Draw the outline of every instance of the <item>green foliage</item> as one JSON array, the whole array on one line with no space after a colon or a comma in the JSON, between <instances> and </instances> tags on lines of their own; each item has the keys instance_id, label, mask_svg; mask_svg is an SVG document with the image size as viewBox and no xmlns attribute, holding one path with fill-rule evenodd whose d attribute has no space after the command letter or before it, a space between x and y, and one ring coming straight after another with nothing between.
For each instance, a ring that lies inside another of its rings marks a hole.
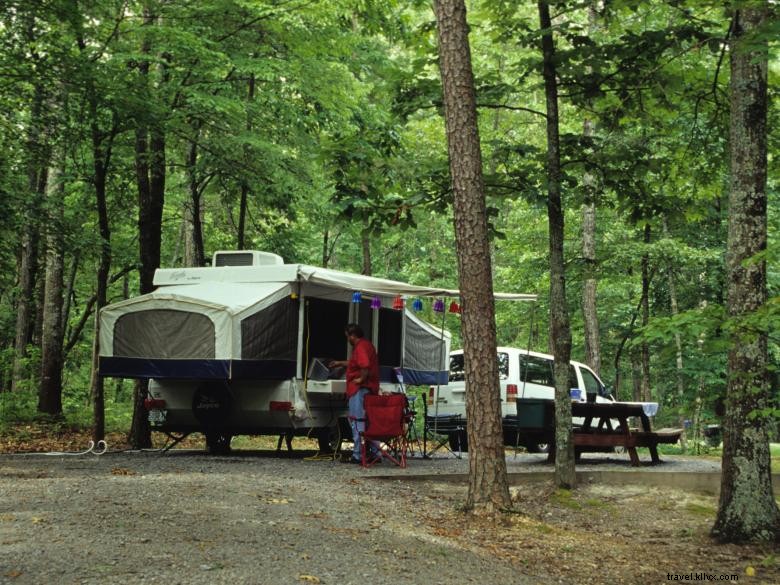
<instances>
[{"instance_id":1,"label":"green foliage","mask_svg":"<svg viewBox=\"0 0 780 585\"><path fill-rule=\"evenodd\" d=\"M75 271L66 324L65 416L88 423L93 294L101 243L95 211L95 140L110 154L107 183L113 274L138 264L135 130L146 125L165 131L166 183L162 235L162 265L182 265L188 212L194 188L200 199L205 254L236 247L242 193L247 195L245 247L280 253L286 260L360 271L363 236L369 236L374 275L456 289L458 278L450 205L451 195L434 20L429 3L365 0L325 2L214 0L196 2L20 2L0 16L0 215L0 381L8 387L13 363L21 227L40 219L31 207L33 172L56 142L66 145L63 234L66 277ZM754 260L767 263L769 300L757 313L727 318L724 261L727 223L728 63L725 40L730 20L720 3L628 1L605 2L602 13L589 16L586 3L554 2L566 234L567 293L573 330L573 359L584 359L580 300L587 268L581 253L581 204L593 200L597 210L596 271L604 380L621 379L620 397L632 394L630 355L644 342L651 352L651 386L665 416L691 418L698 397L706 414L725 388L726 352L734 335L768 334L772 368L780 361L778 239L780 216L777 179L780 110L773 99L769 114L769 240L766 252ZM468 4L496 289L539 294L538 303L497 303L498 343L548 351L548 239L546 214L544 96L541 87L538 16L533 3L479 0ZM1 397L7 413L27 419L35 405L38 335L25 364L28 393ZM129 384L114 397L108 382L108 424L126 424ZM644 327L638 312L642 258L647 258L650 276L650 322ZM138 273L134 270L109 286L110 303L138 293ZM770 39L770 94L779 85L775 20L758 37ZM444 314L456 348L459 344L459 318ZM144 26L144 6L157 18ZM677 339L681 344L682 370L677 368ZM434 323L441 319L427 310L423 317ZM592 134L582 132L586 120L594 125Z\"/></svg>"}]
</instances>

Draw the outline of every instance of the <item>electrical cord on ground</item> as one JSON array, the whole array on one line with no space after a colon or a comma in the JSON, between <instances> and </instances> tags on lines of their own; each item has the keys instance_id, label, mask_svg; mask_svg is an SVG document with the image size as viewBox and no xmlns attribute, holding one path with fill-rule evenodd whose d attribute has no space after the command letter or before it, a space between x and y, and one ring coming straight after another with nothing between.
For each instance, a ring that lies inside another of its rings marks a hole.
<instances>
[{"instance_id":1,"label":"electrical cord on ground","mask_svg":"<svg viewBox=\"0 0 780 585\"><path fill-rule=\"evenodd\" d=\"M54 451L39 453L29 453L29 455L58 456L81 456L91 454L98 456L102 455L108 451L106 440L99 440L96 445L95 441L89 440L88 447L85 451L76 452L58 451Z\"/></svg>"}]
</instances>

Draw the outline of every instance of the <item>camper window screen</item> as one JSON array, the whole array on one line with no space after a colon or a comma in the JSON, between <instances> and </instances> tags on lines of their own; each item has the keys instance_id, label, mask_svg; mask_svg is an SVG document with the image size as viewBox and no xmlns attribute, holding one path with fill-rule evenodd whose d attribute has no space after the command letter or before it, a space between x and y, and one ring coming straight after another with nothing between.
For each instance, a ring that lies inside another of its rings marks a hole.
<instances>
[{"instance_id":1,"label":"camper window screen","mask_svg":"<svg viewBox=\"0 0 780 585\"><path fill-rule=\"evenodd\" d=\"M136 357L166 359L215 359L215 332L213 322L205 315L191 312L167 309L154 309L125 314L118 319L114 327L113 346L113 355L120 357Z\"/></svg>"},{"instance_id":2,"label":"camper window screen","mask_svg":"<svg viewBox=\"0 0 780 585\"><path fill-rule=\"evenodd\" d=\"M430 332L422 328L411 319L406 318L406 330L404 364L405 368L427 371L445 371L447 367L447 357L445 353L445 343Z\"/></svg>"},{"instance_id":3,"label":"camper window screen","mask_svg":"<svg viewBox=\"0 0 780 585\"><path fill-rule=\"evenodd\" d=\"M266 360L274 359L279 360L296 360L298 306L297 301L287 297L265 308L241 321L241 342L243 359Z\"/></svg>"}]
</instances>

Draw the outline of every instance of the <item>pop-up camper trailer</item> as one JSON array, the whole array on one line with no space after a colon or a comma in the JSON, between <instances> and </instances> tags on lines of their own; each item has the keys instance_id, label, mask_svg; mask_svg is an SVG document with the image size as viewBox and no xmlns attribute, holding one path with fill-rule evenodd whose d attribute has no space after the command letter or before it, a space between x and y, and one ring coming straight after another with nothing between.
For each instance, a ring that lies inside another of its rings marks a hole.
<instances>
[{"instance_id":1,"label":"pop-up camper trailer","mask_svg":"<svg viewBox=\"0 0 780 585\"><path fill-rule=\"evenodd\" d=\"M402 382L411 385L447 384L450 334L426 323L398 304L398 298L455 296L457 291L424 287L299 264L286 264L274 253L248 252L216 252L210 268L157 269L154 292L105 307L100 313L100 375L107 377L150 379L147 403L152 429L166 433L173 439L196 431L205 433L210 451L226 451L233 435L243 434L316 435L322 448L338 436L339 420L346 415L345 382L322 366L328 359L346 360L350 349L343 331L348 322L358 322L377 348L383 389L398 389ZM528 295L504 295L508 298L532 298Z\"/></svg>"}]
</instances>

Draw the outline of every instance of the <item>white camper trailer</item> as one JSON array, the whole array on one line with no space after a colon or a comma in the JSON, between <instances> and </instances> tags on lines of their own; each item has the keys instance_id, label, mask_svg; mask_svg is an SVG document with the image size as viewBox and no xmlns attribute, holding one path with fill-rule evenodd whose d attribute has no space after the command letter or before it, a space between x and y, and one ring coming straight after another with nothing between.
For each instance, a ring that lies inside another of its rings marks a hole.
<instances>
[{"instance_id":1,"label":"white camper trailer","mask_svg":"<svg viewBox=\"0 0 780 585\"><path fill-rule=\"evenodd\" d=\"M210 451L228 451L231 437L240 434L310 435L319 438L321 447L331 444L339 429L339 419L346 416L345 381L334 378L321 364L329 359L346 359L350 349L342 330L348 322L358 322L377 348L383 389L393 390L404 384L423 385L447 384L450 334L425 323L408 310L393 308L396 298L457 296L457 291L414 286L398 282L298 264L284 264L279 256L261 252L216 252L210 268L158 269L154 277L155 292L104 307L100 316L100 375L110 377L150 379L147 406L153 430L165 432L174 440L191 432L204 432ZM503 295L507 298L534 298L530 295Z\"/></svg>"}]
</instances>

